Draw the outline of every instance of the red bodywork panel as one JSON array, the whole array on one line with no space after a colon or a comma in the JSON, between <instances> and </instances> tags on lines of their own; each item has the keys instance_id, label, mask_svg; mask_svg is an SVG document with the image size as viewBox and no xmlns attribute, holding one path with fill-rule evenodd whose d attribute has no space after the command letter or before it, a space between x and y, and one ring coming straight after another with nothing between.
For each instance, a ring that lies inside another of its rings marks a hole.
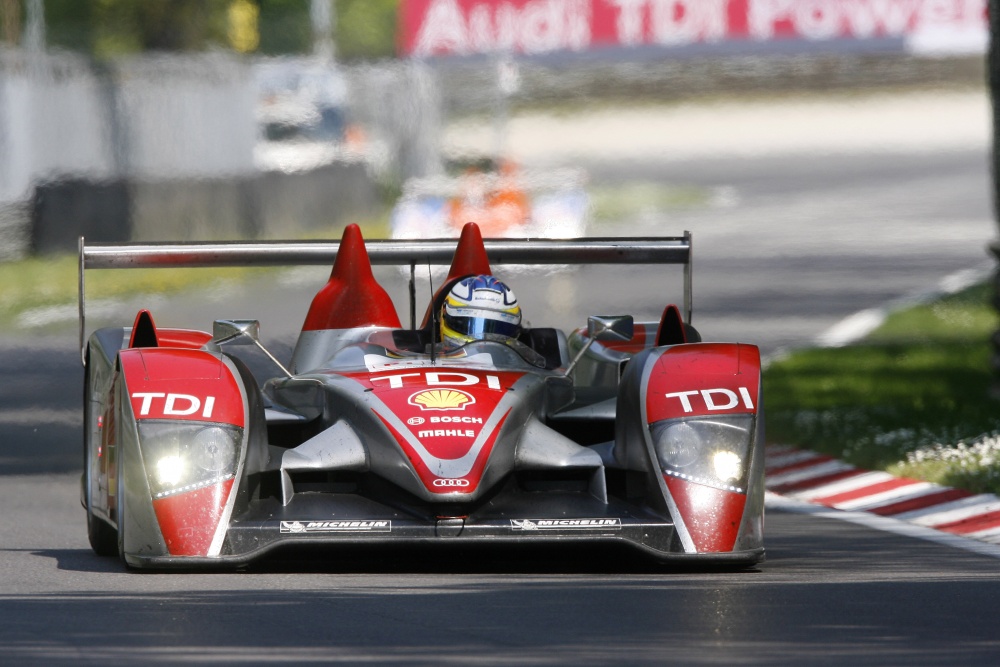
<instances>
[{"instance_id":1,"label":"red bodywork panel","mask_svg":"<svg viewBox=\"0 0 1000 667\"><path fill-rule=\"evenodd\" d=\"M135 420L158 419L223 423L244 427L246 417L240 385L228 367L218 358L204 351L187 349L166 349L161 347L123 350L119 355ZM153 500L153 507L165 542L172 556L207 556L233 489L233 478L207 487ZM171 338L162 336L159 330L157 335L160 344ZM193 340L184 333L180 340Z\"/></svg>"},{"instance_id":2,"label":"red bodywork panel","mask_svg":"<svg viewBox=\"0 0 1000 667\"><path fill-rule=\"evenodd\" d=\"M121 352L120 357L123 373L127 381L135 419L170 419L224 423L244 427L244 407L239 385L228 368L220 359L200 350L138 348Z\"/></svg>"},{"instance_id":3,"label":"red bodywork panel","mask_svg":"<svg viewBox=\"0 0 1000 667\"><path fill-rule=\"evenodd\" d=\"M705 343L668 348L656 361L648 379L646 399L647 422L651 424L666 419L700 416L757 413L760 378L760 358L756 346ZM747 500L746 494L711 487L664 474L664 481L698 553L730 552L734 549Z\"/></svg>"},{"instance_id":4,"label":"red bodywork panel","mask_svg":"<svg viewBox=\"0 0 1000 667\"><path fill-rule=\"evenodd\" d=\"M664 419L702 415L757 413L760 376L760 359L757 347L735 344L702 343L669 348L660 356L650 374L648 381L646 399L647 422L654 423Z\"/></svg>"},{"instance_id":5,"label":"red bodywork panel","mask_svg":"<svg viewBox=\"0 0 1000 667\"><path fill-rule=\"evenodd\" d=\"M522 377L524 373L487 370L449 370L445 367L403 369L399 371L346 375L373 391L376 397L383 402L390 412L406 424L406 433L400 433L387 419L388 415L378 415L409 459L429 492L436 493L471 493L478 487L486 464L506 417L506 412L488 432L484 430L509 388ZM458 478L442 474L442 467L465 457L470 457Z\"/></svg>"}]
</instances>

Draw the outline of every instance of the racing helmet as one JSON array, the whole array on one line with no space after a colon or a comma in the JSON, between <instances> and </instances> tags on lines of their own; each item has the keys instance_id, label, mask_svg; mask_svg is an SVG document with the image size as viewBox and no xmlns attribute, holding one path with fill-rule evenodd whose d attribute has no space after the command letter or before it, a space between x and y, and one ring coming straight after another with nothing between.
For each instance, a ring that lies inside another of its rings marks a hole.
<instances>
[{"instance_id":1,"label":"racing helmet","mask_svg":"<svg viewBox=\"0 0 1000 667\"><path fill-rule=\"evenodd\" d=\"M452 287L442 305L440 321L441 339L444 344L459 346L475 340L497 340L516 339L521 330L521 311L514 293L507 285L491 275L477 275L463 278Z\"/></svg>"}]
</instances>

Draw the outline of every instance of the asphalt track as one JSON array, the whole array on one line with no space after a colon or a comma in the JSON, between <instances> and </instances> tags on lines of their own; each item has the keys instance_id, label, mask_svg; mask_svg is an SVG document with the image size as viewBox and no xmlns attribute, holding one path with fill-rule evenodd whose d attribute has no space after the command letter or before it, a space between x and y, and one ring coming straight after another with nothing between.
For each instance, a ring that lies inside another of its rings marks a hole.
<instances>
[{"instance_id":1,"label":"asphalt track","mask_svg":"<svg viewBox=\"0 0 1000 667\"><path fill-rule=\"evenodd\" d=\"M72 323L53 323L44 334L9 332L0 341L0 664L234 663L241 664L533 664L993 665L1000 661L1000 643L995 628L995 602L1000 594L997 557L830 518L836 511L813 514L770 509L767 519L768 561L749 572L668 572L619 553L361 553L270 562L243 573L142 575L123 572L117 560L97 558L87 548L82 509L78 506L80 373ZM994 231L987 195L986 146L957 145L924 153L903 150L821 155L691 156L686 161L587 159L595 180L661 179L719 190L714 206L648 214L623 223L622 233L696 233L695 322L709 338L757 341L769 352L810 343L844 316L935 287L947 276L981 264ZM264 336L286 344L324 272L308 271L267 286L254 286L251 297L232 292L154 302L154 314L162 324L206 324L212 317L260 312ZM638 283L633 275L590 276L577 273L530 279L520 291L532 312L568 319L623 303L623 295L637 296L641 306L651 308L673 289L656 280Z\"/></svg>"}]
</instances>

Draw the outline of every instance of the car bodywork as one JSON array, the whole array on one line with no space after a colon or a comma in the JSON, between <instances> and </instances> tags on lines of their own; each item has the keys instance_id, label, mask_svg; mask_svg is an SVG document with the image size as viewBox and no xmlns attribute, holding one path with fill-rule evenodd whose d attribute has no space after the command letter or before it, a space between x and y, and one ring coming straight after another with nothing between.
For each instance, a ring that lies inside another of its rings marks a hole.
<instances>
[{"instance_id":1,"label":"car bodywork","mask_svg":"<svg viewBox=\"0 0 1000 667\"><path fill-rule=\"evenodd\" d=\"M750 344L700 342L690 322L690 236L665 239L581 239L566 241L483 241L477 226L468 224L458 241L364 242L356 225L348 227L340 244L119 246L80 245L81 349L85 366L83 501L92 548L136 568L192 568L247 563L279 547L412 544L627 545L659 561L748 566L763 560L763 424L759 350ZM491 273L491 263L595 262L685 263L685 319L676 306L667 305L659 322L635 323L630 316L590 317L587 326L568 333L548 328L526 329L517 341L477 341L453 350L436 343L436 305L453 282L469 274ZM84 270L112 266L182 266L321 261L336 256L330 280L314 297L287 370L261 345L256 321L217 320L212 333L157 327L148 311L140 311L130 327L101 328L85 339ZM371 263L447 263L451 268L418 327L412 300L410 327L403 328L388 293L374 280Z\"/></svg>"}]
</instances>

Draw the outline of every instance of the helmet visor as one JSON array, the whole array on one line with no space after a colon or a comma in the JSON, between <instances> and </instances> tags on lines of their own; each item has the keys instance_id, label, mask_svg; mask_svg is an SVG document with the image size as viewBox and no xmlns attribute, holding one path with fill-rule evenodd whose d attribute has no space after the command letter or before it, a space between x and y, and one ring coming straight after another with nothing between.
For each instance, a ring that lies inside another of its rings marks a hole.
<instances>
[{"instance_id":1,"label":"helmet visor","mask_svg":"<svg viewBox=\"0 0 1000 667\"><path fill-rule=\"evenodd\" d=\"M443 319L446 326L453 331L473 339L485 339L487 334L493 334L515 339L520 334L520 325L489 318L450 315L446 312Z\"/></svg>"}]
</instances>

